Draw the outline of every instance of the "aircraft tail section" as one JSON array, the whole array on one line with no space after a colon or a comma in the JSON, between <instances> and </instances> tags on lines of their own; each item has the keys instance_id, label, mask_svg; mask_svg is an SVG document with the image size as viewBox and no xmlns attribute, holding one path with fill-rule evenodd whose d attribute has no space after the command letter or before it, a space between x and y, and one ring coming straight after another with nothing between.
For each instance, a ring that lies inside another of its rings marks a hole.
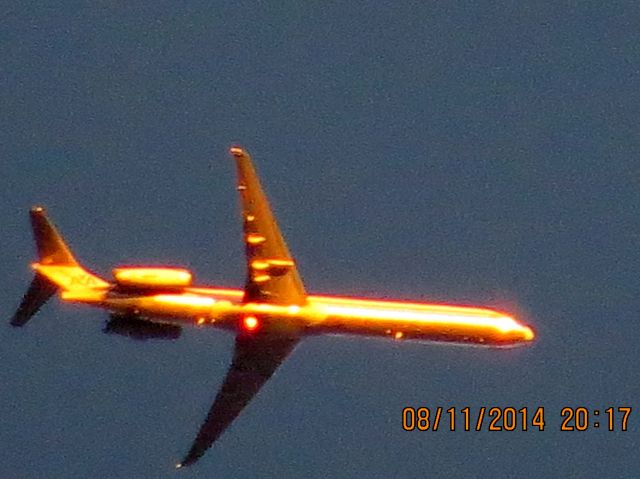
<instances>
[{"instance_id":1,"label":"aircraft tail section","mask_svg":"<svg viewBox=\"0 0 640 479\"><path fill-rule=\"evenodd\" d=\"M30 212L30 218L39 261L32 264L35 276L11 322L13 326L24 326L48 299L59 290L70 291L109 287L109 283L88 271L78 263L60 234L49 220L42 207L33 207Z\"/></svg>"},{"instance_id":2,"label":"aircraft tail section","mask_svg":"<svg viewBox=\"0 0 640 479\"><path fill-rule=\"evenodd\" d=\"M35 242L39 258L39 265L77 266L78 264L63 239L54 226L48 219L44 209L38 206L30 209L30 218Z\"/></svg>"}]
</instances>

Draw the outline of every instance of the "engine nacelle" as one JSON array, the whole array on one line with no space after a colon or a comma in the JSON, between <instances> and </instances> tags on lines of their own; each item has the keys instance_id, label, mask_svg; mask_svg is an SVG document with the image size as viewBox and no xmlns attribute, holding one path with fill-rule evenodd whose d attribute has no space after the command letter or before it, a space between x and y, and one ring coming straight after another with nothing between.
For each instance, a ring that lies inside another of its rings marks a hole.
<instances>
[{"instance_id":1,"label":"engine nacelle","mask_svg":"<svg viewBox=\"0 0 640 479\"><path fill-rule=\"evenodd\" d=\"M138 288L181 288L190 286L192 283L192 276L191 272L183 268L163 267L118 267L113 270L113 276L118 286Z\"/></svg>"},{"instance_id":2,"label":"engine nacelle","mask_svg":"<svg viewBox=\"0 0 640 479\"><path fill-rule=\"evenodd\" d=\"M157 339L172 340L179 338L182 330L180 326L168 324L155 323L141 319L135 316L121 315L111 315L110 319L103 330L104 333L122 335L137 340Z\"/></svg>"}]
</instances>

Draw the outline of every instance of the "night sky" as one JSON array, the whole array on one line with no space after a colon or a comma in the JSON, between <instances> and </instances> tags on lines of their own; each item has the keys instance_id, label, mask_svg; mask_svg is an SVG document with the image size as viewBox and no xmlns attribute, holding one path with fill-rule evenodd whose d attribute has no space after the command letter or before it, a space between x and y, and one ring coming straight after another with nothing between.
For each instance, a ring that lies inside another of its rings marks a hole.
<instances>
[{"instance_id":1,"label":"night sky","mask_svg":"<svg viewBox=\"0 0 640 479\"><path fill-rule=\"evenodd\" d=\"M11 1L0 9L0 222L2 228L0 309L7 320L0 328L0 478L308 477L383 478L454 477L636 477L640 468L639 337L640 140L640 9L635 2L460 2L400 2L389 5L292 2L67 2L50 5ZM309 292L483 305L506 309L534 326L539 338L532 347L502 350L336 337L306 339L216 445L193 467L176 473L172 466L185 455L224 377L232 352L233 336L216 330L188 329L178 341L139 341L103 334L105 312L52 300L24 329L7 324L30 280L29 262L35 259L27 213L29 206L42 203L82 263L105 277L118 264L168 264L190 267L201 284L241 287L245 273L234 165L227 148L238 143L250 150ZM406 406L545 408L545 431L402 431L401 410ZM562 407L634 407L627 432L609 432L603 426L582 432L560 432Z\"/></svg>"}]
</instances>

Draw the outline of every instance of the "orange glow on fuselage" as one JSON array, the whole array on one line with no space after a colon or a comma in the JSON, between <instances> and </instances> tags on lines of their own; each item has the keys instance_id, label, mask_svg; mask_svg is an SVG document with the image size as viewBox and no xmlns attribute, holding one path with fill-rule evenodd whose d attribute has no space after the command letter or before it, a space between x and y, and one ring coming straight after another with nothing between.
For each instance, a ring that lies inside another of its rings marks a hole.
<instances>
[{"instance_id":1,"label":"orange glow on fuselage","mask_svg":"<svg viewBox=\"0 0 640 479\"><path fill-rule=\"evenodd\" d=\"M438 304L317 295L309 295L305 305L274 305L266 303L242 303L244 292L236 289L200 287L190 287L174 294L166 293L123 297L119 295L111 297L108 292L85 294L81 291L63 294L63 299L97 305L116 311L135 309L145 316L162 318L178 324L188 323L232 329L237 327L238 321L248 332L260 326L260 321L256 318L263 316L287 323L295 324L305 334L351 334L378 337L386 337L430 341L442 341L488 345L513 345L531 342L535 337L534 330L502 312L486 308Z\"/></svg>"},{"instance_id":2,"label":"orange glow on fuselage","mask_svg":"<svg viewBox=\"0 0 640 479\"><path fill-rule=\"evenodd\" d=\"M213 306L216 300L211 297L187 294L158 294L152 296L153 300L161 304L181 306L201 306L206 307Z\"/></svg>"}]
</instances>

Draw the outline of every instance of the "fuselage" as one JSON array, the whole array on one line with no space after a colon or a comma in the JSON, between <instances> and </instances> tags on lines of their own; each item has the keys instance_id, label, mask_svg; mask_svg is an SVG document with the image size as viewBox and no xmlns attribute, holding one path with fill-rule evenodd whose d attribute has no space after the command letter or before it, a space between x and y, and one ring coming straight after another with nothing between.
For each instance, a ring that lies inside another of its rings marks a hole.
<instances>
[{"instance_id":1,"label":"fuselage","mask_svg":"<svg viewBox=\"0 0 640 479\"><path fill-rule=\"evenodd\" d=\"M532 329L504 313L486 308L397 301L384 301L337 296L309 295L305 305L282 306L262 303L243 303L243 290L209 287L190 287L175 291L152 291L128 290L110 286L105 288L77 289L61 292L62 300L101 307L115 313L130 314L149 320L185 326L212 327L236 331L246 325L248 332L276 324L281 328L290 328L306 335L323 334L341 334L416 340L446 342L492 346L513 346L530 342L535 337Z\"/></svg>"}]
</instances>

